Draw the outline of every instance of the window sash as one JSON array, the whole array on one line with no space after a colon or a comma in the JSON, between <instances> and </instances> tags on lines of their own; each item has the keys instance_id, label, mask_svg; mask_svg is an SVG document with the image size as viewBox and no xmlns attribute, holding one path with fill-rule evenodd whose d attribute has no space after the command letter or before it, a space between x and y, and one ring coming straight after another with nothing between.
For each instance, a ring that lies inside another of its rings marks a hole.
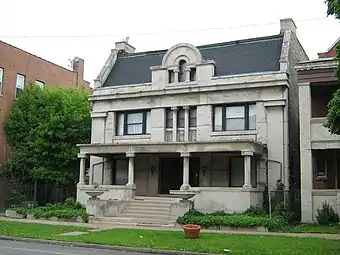
<instances>
[{"instance_id":1,"label":"window sash","mask_svg":"<svg viewBox=\"0 0 340 255\"><path fill-rule=\"evenodd\" d=\"M184 109L180 109L179 111L178 109L178 113L177 126L179 128L185 128L185 111Z\"/></svg>"},{"instance_id":2,"label":"window sash","mask_svg":"<svg viewBox=\"0 0 340 255\"><path fill-rule=\"evenodd\" d=\"M128 182L128 160L124 159L116 159L115 162L115 169L114 184L117 185L126 185Z\"/></svg>"},{"instance_id":3,"label":"window sash","mask_svg":"<svg viewBox=\"0 0 340 255\"><path fill-rule=\"evenodd\" d=\"M15 97L17 98L24 88L25 78L25 76L18 74L17 73L16 84L16 92Z\"/></svg>"},{"instance_id":4,"label":"window sash","mask_svg":"<svg viewBox=\"0 0 340 255\"><path fill-rule=\"evenodd\" d=\"M166 128L173 128L173 111L170 109L169 108L166 112Z\"/></svg>"},{"instance_id":5,"label":"window sash","mask_svg":"<svg viewBox=\"0 0 340 255\"><path fill-rule=\"evenodd\" d=\"M0 67L0 94L2 94L3 88L3 79L4 69Z\"/></svg>"},{"instance_id":6,"label":"window sash","mask_svg":"<svg viewBox=\"0 0 340 255\"><path fill-rule=\"evenodd\" d=\"M149 110L150 111L128 112L120 112L116 113L116 121L117 119L116 128L116 133L118 136L125 135L136 135L147 134L151 133L151 111Z\"/></svg>"},{"instance_id":7,"label":"window sash","mask_svg":"<svg viewBox=\"0 0 340 255\"><path fill-rule=\"evenodd\" d=\"M213 107L213 131L232 131L251 130L256 129L256 104L245 104L243 105L221 105Z\"/></svg>"},{"instance_id":8,"label":"window sash","mask_svg":"<svg viewBox=\"0 0 340 255\"><path fill-rule=\"evenodd\" d=\"M46 83L36 80L35 83L35 85L41 88L42 90L44 88L45 84Z\"/></svg>"},{"instance_id":9,"label":"window sash","mask_svg":"<svg viewBox=\"0 0 340 255\"><path fill-rule=\"evenodd\" d=\"M189 115L189 127L196 127L197 125L197 108L192 108L191 110L190 108Z\"/></svg>"}]
</instances>

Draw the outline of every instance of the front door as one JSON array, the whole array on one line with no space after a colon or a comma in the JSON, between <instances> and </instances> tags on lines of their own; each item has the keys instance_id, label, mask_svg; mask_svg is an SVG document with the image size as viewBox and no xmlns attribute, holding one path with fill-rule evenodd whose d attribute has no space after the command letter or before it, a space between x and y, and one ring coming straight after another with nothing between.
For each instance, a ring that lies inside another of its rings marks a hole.
<instances>
[{"instance_id":1,"label":"front door","mask_svg":"<svg viewBox=\"0 0 340 255\"><path fill-rule=\"evenodd\" d=\"M182 184L183 177L182 173L183 169L183 161L181 157L163 157L165 158L160 158L160 168L159 189L159 193L162 194L169 194L170 190L179 190Z\"/></svg>"},{"instance_id":2,"label":"front door","mask_svg":"<svg viewBox=\"0 0 340 255\"><path fill-rule=\"evenodd\" d=\"M199 183L200 165L200 158L198 157L191 157L189 163L189 183L191 187L199 187Z\"/></svg>"}]
</instances>

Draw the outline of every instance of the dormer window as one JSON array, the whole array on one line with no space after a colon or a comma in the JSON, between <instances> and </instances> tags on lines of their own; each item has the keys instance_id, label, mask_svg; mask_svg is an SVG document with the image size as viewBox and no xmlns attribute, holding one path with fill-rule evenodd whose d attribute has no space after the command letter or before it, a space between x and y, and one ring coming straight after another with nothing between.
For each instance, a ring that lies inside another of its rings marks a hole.
<instances>
[{"instance_id":1,"label":"dormer window","mask_svg":"<svg viewBox=\"0 0 340 255\"><path fill-rule=\"evenodd\" d=\"M178 82L184 82L186 79L185 74L185 70L186 62L185 60L181 60L180 62L179 60L179 69L178 78Z\"/></svg>"},{"instance_id":2,"label":"dormer window","mask_svg":"<svg viewBox=\"0 0 340 255\"><path fill-rule=\"evenodd\" d=\"M190 81L196 81L196 68L191 68L190 71Z\"/></svg>"}]
</instances>

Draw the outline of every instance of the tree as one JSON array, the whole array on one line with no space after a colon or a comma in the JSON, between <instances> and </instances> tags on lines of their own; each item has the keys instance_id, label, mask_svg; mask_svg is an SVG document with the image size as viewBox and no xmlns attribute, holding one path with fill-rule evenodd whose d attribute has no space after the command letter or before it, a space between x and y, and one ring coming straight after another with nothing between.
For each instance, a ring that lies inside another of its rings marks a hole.
<instances>
[{"instance_id":1,"label":"tree","mask_svg":"<svg viewBox=\"0 0 340 255\"><path fill-rule=\"evenodd\" d=\"M12 150L2 169L2 173L14 180L18 182L33 181L37 180L62 184L75 183L78 175L78 165L77 155L78 149L76 144L89 142L90 138L91 119L90 115L91 107L88 99L88 95L83 91L79 91L67 89L41 89L34 85L28 85L19 96L13 107L9 116L6 120L4 125L7 138Z\"/></svg>"},{"instance_id":2,"label":"tree","mask_svg":"<svg viewBox=\"0 0 340 255\"><path fill-rule=\"evenodd\" d=\"M335 94L334 93L333 99L329 102L328 107L327 121L325 125L332 134L335 134L340 135L340 90L339 88ZM340 19L340 0L327 0L326 2L328 7L327 14L330 15L334 15L336 19ZM336 71L335 76L339 81L340 79L340 43L339 43L336 48L336 60L339 63Z\"/></svg>"}]
</instances>

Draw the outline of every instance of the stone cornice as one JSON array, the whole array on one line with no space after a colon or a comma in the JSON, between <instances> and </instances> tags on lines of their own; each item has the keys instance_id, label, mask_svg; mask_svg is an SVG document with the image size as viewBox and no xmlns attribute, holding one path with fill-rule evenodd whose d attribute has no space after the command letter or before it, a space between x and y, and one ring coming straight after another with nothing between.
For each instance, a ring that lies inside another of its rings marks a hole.
<instances>
[{"instance_id":1,"label":"stone cornice","mask_svg":"<svg viewBox=\"0 0 340 255\"><path fill-rule=\"evenodd\" d=\"M159 96L180 94L193 93L234 90L241 90L255 88L282 86L289 87L289 80L285 72L270 72L268 73L263 73L243 75L235 75L219 77L215 77L209 81L184 84L174 85L171 86L167 84L161 89L153 89L152 84L130 85L102 88L95 91L93 95L89 97L91 101L109 100L129 98L136 97L136 98L145 97Z\"/></svg>"}]
</instances>

